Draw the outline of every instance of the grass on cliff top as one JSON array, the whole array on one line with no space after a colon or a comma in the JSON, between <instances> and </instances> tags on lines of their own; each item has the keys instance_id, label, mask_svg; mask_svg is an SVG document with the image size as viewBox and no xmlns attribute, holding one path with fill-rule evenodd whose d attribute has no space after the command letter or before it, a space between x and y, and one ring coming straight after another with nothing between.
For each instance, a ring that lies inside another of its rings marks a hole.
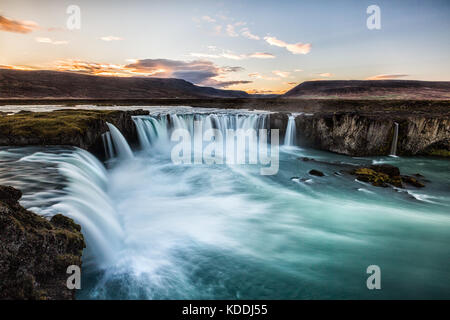
<instances>
[{"instance_id":1,"label":"grass on cliff top","mask_svg":"<svg viewBox=\"0 0 450 320\"><path fill-rule=\"evenodd\" d=\"M94 120L106 120L119 111L111 110L59 110L51 112L28 112L18 113L11 115L0 115L0 135L18 136L27 137L33 136L46 137L71 134L78 134L84 132Z\"/></svg>"}]
</instances>

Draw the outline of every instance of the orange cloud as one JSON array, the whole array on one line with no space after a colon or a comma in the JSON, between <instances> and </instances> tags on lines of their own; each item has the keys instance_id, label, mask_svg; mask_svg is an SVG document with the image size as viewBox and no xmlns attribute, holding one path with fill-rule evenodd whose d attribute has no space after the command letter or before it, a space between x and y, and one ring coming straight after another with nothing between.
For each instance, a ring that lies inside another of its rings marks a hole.
<instances>
[{"instance_id":1,"label":"orange cloud","mask_svg":"<svg viewBox=\"0 0 450 320\"><path fill-rule=\"evenodd\" d=\"M402 74L379 74L381 75L377 75L366 78L366 80L381 80L394 79L403 78L408 76L410 75Z\"/></svg>"},{"instance_id":2,"label":"orange cloud","mask_svg":"<svg viewBox=\"0 0 450 320\"><path fill-rule=\"evenodd\" d=\"M1 15L0 16L0 30L8 32L20 33L25 34L29 33L39 28L39 27L36 22L30 21L24 21L14 20Z\"/></svg>"},{"instance_id":3,"label":"orange cloud","mask_svg":"<svg viewBox=\"0 0 450 320\"><path fill-rule=\"evenodd\" d=\"M320 73L319 76L324 77L330 77L335 76L331 73Z\"/></svg>"},{"instance_id":4,"label":"orange cloud","mask_svg":"<svg viewBox=\"0 0 450 320\"><path fill-rule=\"evenodd\" d=\"M21 66L5 65L0 65L0 69L4 69L21 70L36 70L36 68L28 66Z\"/></svg>"},{"instance_id":5,"label":"orange cloud","mask_svg":"<svg viewBox=\"0 0 450 320\"><path fill-rule=\"evenodd\" d=\"M265 39L264 40L271 45L285 48L289 51L294 54L306 54L310 52L311 50L311 44L307 43L306 44L300 43L290 44L278 39L274 37L272 37L267 36L263 38Z\"/></svg>"}]
</instances>

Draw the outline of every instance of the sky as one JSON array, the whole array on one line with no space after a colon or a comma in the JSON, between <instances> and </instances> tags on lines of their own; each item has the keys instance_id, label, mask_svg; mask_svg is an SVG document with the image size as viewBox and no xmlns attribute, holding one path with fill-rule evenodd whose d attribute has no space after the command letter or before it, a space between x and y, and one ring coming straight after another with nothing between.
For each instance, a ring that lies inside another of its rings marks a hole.
<instances>
[{"instance_id":1,"label":"sky","mask_svg":"<svg viewBox=\"0 0 450 320\"><path fill-rule=\"evenodd\" d=\"M185 79L198 85L237 90L244 90L250 93L282 93L304 81L313 80L387 79L450 80L450 1L446 0L370 0L297 0L293 1L243 0L238 1L190 0L105 1L71 0L0 0L0 68L57 70L111 76L170 77ZM369 29L366 20L374 15L366 12L369 5L378 5L380 29Z\"/></svg>"}]
</instances>

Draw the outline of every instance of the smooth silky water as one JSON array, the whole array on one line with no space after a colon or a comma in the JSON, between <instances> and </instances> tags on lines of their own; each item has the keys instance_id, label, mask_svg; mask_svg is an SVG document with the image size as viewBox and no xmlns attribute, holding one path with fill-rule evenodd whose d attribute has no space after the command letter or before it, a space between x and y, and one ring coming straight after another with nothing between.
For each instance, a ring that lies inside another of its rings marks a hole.
<instances>
[{"instance_id":1,"label":"smooth silky water","mask_svg":"<svg viewBox=\"0 0 450 320\"><path fill-rule=\"evenodd\" d=\"M206 111L193 115L189 108L182 113L161 108L150 115L135 118L141 148L132 151L117 129L110 125L110 137L104 137L106 154L111 157L103 164L87 151L76 148L1 147L0 152L0 183L16 186L23 191L22 205L39 214L49 217L62 212L80 224L88 245L83 254L82 288L77 294L78 299L333 299L450 298L450 179L449 160L414 157L384 157L356 158L292 146L291 135L280 149L279 173L272 176L260 176L260 165L240 165L172 164L170 134L176 128L192 129L194 119L202 121L204 128L217 128L223 131L228 128L268 128L268 114L239 111ZM354 165L369 165L375 163L388 163L399 167L403 174L421 173L429 181L423 189L378 188L355 180L353 176L344 173ZM368 290L366 286L366 267L377 264L381 269L381 290ZM314 168L325 172L325 177L309 176L308 171ZM300 157L309 157L320 161L301 161ZM291 121L288 133L295 129L295 122Z\"/></svg>"}]
</instances>

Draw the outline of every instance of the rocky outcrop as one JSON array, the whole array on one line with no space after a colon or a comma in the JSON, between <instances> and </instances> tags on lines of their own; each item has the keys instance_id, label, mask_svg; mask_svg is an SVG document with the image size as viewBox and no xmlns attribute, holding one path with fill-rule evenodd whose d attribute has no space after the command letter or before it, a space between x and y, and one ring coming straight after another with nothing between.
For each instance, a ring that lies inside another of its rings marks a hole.
<instances>
[{"instance_id":1,"label":"rocky outcrop","mask_svg":"<svg viewBox=\"0 0 450 320\"><path fill-rule=\"evenodd\" d=\"M82 251L85 245L83 236L80 232L81 228L70 219L59 214L54 216L49 221L23 208L18 202L22 194L19 190L10 187L0 186L0 299L74 299L74 290L69 290L66 286L67 277L69 276L66 272L68 266L73 265L81 266L81 259Z\"/></svg>"},{"instance_id":2,"label":"rocky outcrop","mask_svg":"<svg viewBox=\"0 0 450 320\"><path fill-rule=\"evenodd\" d=\"M368 182L375 186L380 187L388 187L389 185L400 188L403 188L405 184L408 184L418 188L421 188L425 186L423 182L414 177L405 175L401 175L399 168L388 164L383 164L381 165L372 165L369 167L360 167L355 169L351 171L351 174L355 175L359 181Z\"/></svg>"},{"instance_id":3,"label":"rocky outcrop","mask_svg":"<svg viewBox=\"0 0 450 320\"><path fill-rule=\"evenodd\" d=\"M364 156L389 155L394 133L394 121L399 124L398 144L396 154L401 155L444 155L450 151L450 120L448 116L436 117L429 117L423 115L398 116L387 114L375 114L369 115L353 113L336 113L328 114L300 115L296 117L297 141L301 145L353 156Z\"/></svg>"},{"instance_id":4,"label":"rocky outcrop","mask_svg":"<svg viewBox=\"0 0 450 320\"><path fill-rule=\"evenodd\" d=\"M109 122L115 125L122 133L130 144L137 143L137 135L136 128L132 119L133 115L146 115L149 111L139 110L128 111L110 110L59 110L51 112L23 112L12 115L6 115L0 116L0 145L13 145L17 146L34 145L68 145L83 148L95 154L100 157L103 155L103 144L101 135L109 130L105 122Z\"/></svg>"}]
</instances>

